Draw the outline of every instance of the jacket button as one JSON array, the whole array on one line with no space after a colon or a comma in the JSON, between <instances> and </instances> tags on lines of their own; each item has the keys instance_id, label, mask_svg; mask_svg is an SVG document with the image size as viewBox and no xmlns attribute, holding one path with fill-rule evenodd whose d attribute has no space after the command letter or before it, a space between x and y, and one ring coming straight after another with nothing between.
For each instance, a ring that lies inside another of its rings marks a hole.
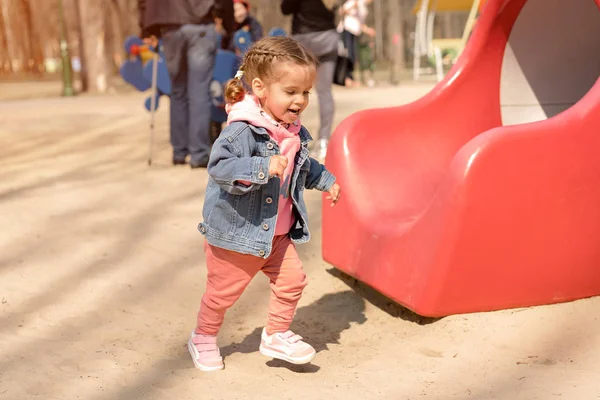
<instances>
[{"instance_id":1,"label":"jacket button","mask_svg":"<svg viewBox=\"0 0 600 400\"><path fill-rule=\"evenodd\" d=\"M264 250L260 250L259 253L259 254L261 257L265 255L265 251Z\"/></svg>"},{"instance_id":2,"label":"jacket button","mask_svg":"<svg viewBox=\"0 0 600 400\"><path fill-rule=\"evenodd\" d=\"M266 197L266 202L267 204L271 204L273 201L274 200L270 197L268 197L267 199Z\"/></svg>"},{"instance_id":3,"label":"jacket button","mask_svg":"<svg viewBox=\"0 0 600 400\"><path fill-rule=\"evenodd\" d=\"M267 149L272 150L274 147L273 143L269 142L268 144L267 142Z\"/></svg>"},{"instance_id":4,"label":"jacket button","mask_svg":"<svg viewBox=\"0 0 600 400\"><path fill-rule=\"evenodd\" d=\"M265 178L265 174L262 172L261 171L258 175L258 178L262 180L263 179Z\"/></svg>"},{"instance_id":5,"label":"jacket button","mask_svg":"<svg viewBox=\"0 0 600 400\"><path fill-rule=\"evenodd\" d=\"M262 228L266 231L270 230L269 229L269 225L265 223L265 224L262 225Z\"/></svg>"},{"instance_id":6,"label":"jacket button","mask_svg":"<svg viewBox=\"0 0 600 400\"><path fill-rule=\"evenodd\" d=\"M206 234L206 228L203 226L200 227L200 232L204 234L205 232Z\"/></svg>"}]
</instances>

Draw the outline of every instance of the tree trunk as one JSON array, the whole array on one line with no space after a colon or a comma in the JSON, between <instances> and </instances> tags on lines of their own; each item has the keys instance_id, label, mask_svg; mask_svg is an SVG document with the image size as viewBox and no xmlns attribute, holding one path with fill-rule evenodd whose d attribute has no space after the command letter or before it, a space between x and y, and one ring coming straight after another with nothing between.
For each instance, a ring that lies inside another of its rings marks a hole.
<instances>
[{"instance_id":1,"label":"tree trunk","mask_svg":"<svg viewBox=\"0 0 600 400\"><path fill-rule=\"evenodd\" d=\"M110 74L118 73L119 67L123 61L123 56L122 45L125 40L123 29L122 15L120 7L117 0L110 0L109 10L107 13L105 21L106 25L106 55L108 63L108 69Z\"/></svg>"},{"instance_id":2,"label":"tree trunk","mask_svg":"<svg viewBox=\"0 0 600 400\"><path fill-rule=\"evenodd\" d=\"M79 0L74 0L74 10L77 16L77 24L76 31L78 39L78 54L80 61L80 68L79 75L81 83L81 88L82 92L87 92L89 89L89 82L87 70L87 64L84 59L85 55L84 51L85 47L83 40L83 29L82 25L81 12Z\"/></svg>"},{"instance_id":3,"label":"tree trunk","mask_svg":"<svg viewBox=\"0 0 600 400\"><path fill-rule=\"evenodd\" d=\"M82 83L92 91L106 91L110 72L121 64L123 55L122 42L126 36L139 33L139 14L137 8L137 0L63 0L67 28L66 36L70 38L69 48L73 55L79 55L84 69ZM57 0L0 0L0 73L17 74L24 70L37 70L43 63L60 57L60 33L58 19ZM410 13L415 0L375 0L370 7L369 24L377 29L376 46L377 62L383 64L388 60L393 64L394 71L403 67L404 46L411 47L413 41L408 41L414 25L414 16ZM272 27L280 27L289 31L291 19L281 14L278 0L250 0L251 12L264 27L265 35ZM453 14L447 17L441 17L438 26L439 33L461 35L466 16ZM54 72L54 68L47 71Z\"/></svg>"},{"instance_id":4,"label":"tree trunk","mask_svg":"<svg viewBox=\"0 0 600 400\"><path fill-rule=\"evenodd\" d=\"M375 10L374 16L375 18L375 32L376 30L375 39L375 56L377 60L384 60L384 25L385 15L383 11L384 5L382 0L373 1ZM391 0L394 1L401 1L399 0Z\"/></svg>"},{"instance_id":5,"label":"tree trunk","mask_svg":"<svg viewBox=\"0 0 600 400\"><path fill-rule=\"evenodd\" d=\"M388 10L387 8L388 21L387 25L388 29L388 41L390 61L389 65L390 69L390 82L395 84L399 82L399 76L401 71L405 68L404 51L404 44L403 23L400 0L388 0Z\"/></svg>"},{"instance_id":6,"label":"tree trunk","mask_svg":"<svg viewBox=\"0 0 600 400\"><path fill-rule=\"evenodd\" d=\"M379 0L374 2L374 6L375 10L374 16L375 28L376 32L375 43L376 59L381 60L384 58L384 45L383 47L384 39L384 20L383 5L381 0ZM391 0L394 1L400 1L398 0Z\"/></svg>"},{"instance_id":7,"label":"tree trunk","mask_svg":"<svg viewBox=\"0 0 600 400\"><path fill-rule=\"evenodd\" d=\"M13 29L13 23L15 19L12 5L12 1L8 0L0 1L0 5L4 22L4 29L6 45L7 63L10 72L14 73L18 72L19 68L15 65L14 61L16 60L17 55L15 51L16 43L17 38L15 37Z\"/></svg>"},{"instance_id":8,"label":"tree trunk","mask_svg":"<svg viewBox=\"0 0 600 400\"><path fill-rule=\"evenodd\" d=\"M10 62L10 56L8 40L8 22L6 17L5 8L4 4L0 4L0 34L2 50L0 54L0 69L7 72L11 73L13 72L11 63Z\"/></svg>"},{"instance_id":9,"label":"tree trunk","mask_svg":"<svg viewBox=\"0 0 600 400\"><path fill-rule=\"evenodd\" d=\"M80 30L81 34L80 38L80 42L82 58L81 60L82 68L85 72L82 76L82 81L84 90L102 93L106 92L108 87L108 71L105 47L106 43L105 32L105 14L107 7L106 0L97 0L93 1L85 0L77 0L78 4Z\"/></svg>"},{"instance_id":10,"label":"tree trunk","mask_svg":"<svg viewBox=\"0 0 600 400\"><path fill-rule=\"evenodd\" d=\"M32 15L31 6L29 0L23 0L23 4L28 31L29 47L30 54L29 55L30 59L28 63L31 71L40 75L43 70L43 64L44 60L42 46L38 29L35 25Z\"/></svg>"}]
</instances>

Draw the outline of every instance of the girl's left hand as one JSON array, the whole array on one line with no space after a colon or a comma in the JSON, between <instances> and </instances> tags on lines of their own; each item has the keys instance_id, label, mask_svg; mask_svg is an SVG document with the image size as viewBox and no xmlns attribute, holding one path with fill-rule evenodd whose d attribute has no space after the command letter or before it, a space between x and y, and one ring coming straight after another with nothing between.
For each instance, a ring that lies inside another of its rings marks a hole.
<instances>
[{"instance_id":1,"label":"girl's left hand","mask_svg":"<svg viewBox=\"0 0 600 400\"><path fill-rule=\"evenodd\" d=\"M331 206L334 206L339 200L341 192L341 190L340 186L336 183L335 182L329 190L329 196L327 197L328 201L331 198L332 202Z\"/></svg>"}]
</instances>

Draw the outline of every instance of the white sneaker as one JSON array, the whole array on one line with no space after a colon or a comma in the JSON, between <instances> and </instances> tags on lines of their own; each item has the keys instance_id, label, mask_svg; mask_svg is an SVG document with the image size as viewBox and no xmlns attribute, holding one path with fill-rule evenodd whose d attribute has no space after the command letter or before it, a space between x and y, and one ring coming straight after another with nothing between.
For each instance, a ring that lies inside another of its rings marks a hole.
<instances>
[{"instance_id":1,"label":"white sneaker","mask_svg":"<svg viewBox=\"0 0 600 400\"><path fill-rule=\"evenodd\" d=\"M197 334L192 330L191 336L188 342L188 349L193 360L195 367L203 371L207 372L221 370L225 367L217 344L217 337L215 336Z\"/></svg>"},{"instance_id":2,"label":"white sneaker","mask_svg":"<svg viewBox=\"0 0 600 400\"><path fill-rule=\"evenodd\" d=\"M283 360L295 364L304 364L308 363L315 357L316 353L314 348L302 340L302 337L289 330L283 333L276 333L272 335L267 334L266 329L263 328L260 347L260 353L269 357Z\"/></svg>"},{"instance_id":3,"label":"white sneaker","mask_svg":"<svg viewBox=\"0 0 600 400\"><path fill-rule=\"evenodd\" d=\"M312 156L317 159L321 161L323 161L326 157L328 143L328 139L318 139L315 144L311 153Z\"/></svg>"}]
</instances>

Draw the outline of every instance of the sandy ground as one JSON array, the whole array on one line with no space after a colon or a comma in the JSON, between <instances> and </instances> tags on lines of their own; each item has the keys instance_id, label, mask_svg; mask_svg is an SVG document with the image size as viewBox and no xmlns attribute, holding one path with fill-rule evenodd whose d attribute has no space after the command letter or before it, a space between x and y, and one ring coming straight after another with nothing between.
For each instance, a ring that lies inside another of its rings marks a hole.
<instances>
[{"instance_id":1,"label":"sandy ground","mask_svg":"<svg viewBox=\"0 0 600 400\"><path fill-rule=\"evenodd\" d=\"M169 165L166 102L159 112L154 166L147 168L148 115L142 108L142 96L134 93L100 97L57 98L0 102L0 399L125 399L347 399L600 399L600 322L597 317L600 300L596 298L561 305L479 314L453 316L437 320L423 320L335 270L320 258L320 194L312 192L307 195L314 240L298 248L310 280L299 307L293 328L319 351L312 365L294 366L268 359L258 353L259 333L264 323L269 292L267 278L259 275L229 313L219 339L227 369L207 374L194 369L185 346L204 287L205 275L201 236L198 231L207 172ZM407 102L425 93L430 87L410 85L349 91L336 88L337 122L357 109ZM308 110L304 120L309 129L316 130L315 106Z\"/></svg>"}]
</instances>

